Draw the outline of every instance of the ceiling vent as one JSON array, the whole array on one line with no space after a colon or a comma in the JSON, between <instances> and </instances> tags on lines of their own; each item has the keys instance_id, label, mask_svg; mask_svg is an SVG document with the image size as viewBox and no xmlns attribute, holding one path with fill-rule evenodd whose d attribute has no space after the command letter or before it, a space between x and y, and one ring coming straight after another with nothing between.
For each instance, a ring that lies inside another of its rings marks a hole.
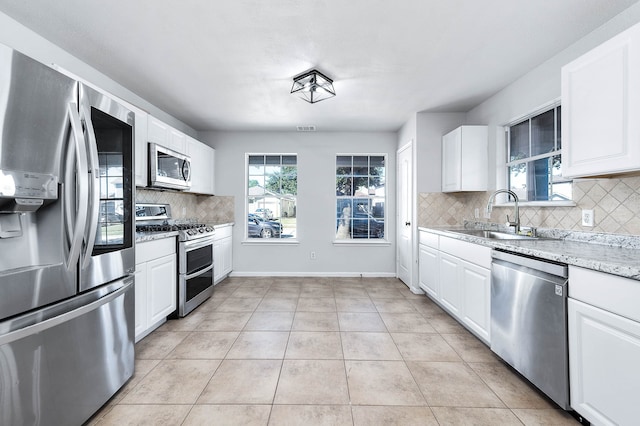
<instances>
[{"instance_id":1,"label":"ceiling vent","mask_svg":"<svg viewBox=\"0 0 640 426\"><path fill-rule=\"evenodd\" d=\"M306 126L297 126L297 131L300 132L315 132L316 130L316 126L314 125L310 125Z\"/></svg>"}]
</instances>

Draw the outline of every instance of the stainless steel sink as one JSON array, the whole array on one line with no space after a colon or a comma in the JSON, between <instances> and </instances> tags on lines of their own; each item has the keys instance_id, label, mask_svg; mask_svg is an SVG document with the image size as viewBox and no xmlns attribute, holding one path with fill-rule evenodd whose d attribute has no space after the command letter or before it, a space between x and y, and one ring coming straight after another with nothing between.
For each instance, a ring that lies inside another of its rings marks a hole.
<instances>
[{"instance_id":1,"label":"stainless steel sink","mask_svg":"<svg viewBox=\"0 0 640 426\"><path fill-rule=\"evenodd\" d=\"M534 239L538 239L537 237L515 234L497 231L483 230L449 230L449 232L459 233L479 237L492 239L513 240Z\"/></svg>"}]
</instances>

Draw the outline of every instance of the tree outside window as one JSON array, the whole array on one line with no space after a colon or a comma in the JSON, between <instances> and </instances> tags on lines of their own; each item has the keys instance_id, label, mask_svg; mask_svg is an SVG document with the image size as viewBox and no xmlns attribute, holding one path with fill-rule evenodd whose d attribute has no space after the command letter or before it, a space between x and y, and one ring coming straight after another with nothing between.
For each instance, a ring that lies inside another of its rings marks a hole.
<instances>
[{"instance_id":1,"label":"tree outside window","mask_svg":"<svg viewBox=\"0 0 640 426\"><path fill-rule=\"evenodd\" d=\"M386 155L344 155L336 156L336 240L358 239L362 240L383 239L385 234L386 166Z\"/></svg>"},{"instance_id":2,"label":"tree outside window","mask_svg":"<svg viewBox=\"0 0 640 426\"><path fill-rule=\"evenodd\" d=\"M508 126L508 134L507 138L508 152L507 170L508 176L508 187L517 194L521 201L570 201L572 197L572 181L561 176L561 122L560 117L561 109L559 105L546 111L532 116Z\"/></svg>"},{"instance_id":3,"label":"tree outside window","mask_svg":"<svg viewBox=\"0 0 640 426\"><path fill-rule=\"evenodd\" d=\"M248 154L247 159L248 178L247 195L247 238L296 238L297 165L297 156L293 154Z\"/></svg>"}]
</instances>

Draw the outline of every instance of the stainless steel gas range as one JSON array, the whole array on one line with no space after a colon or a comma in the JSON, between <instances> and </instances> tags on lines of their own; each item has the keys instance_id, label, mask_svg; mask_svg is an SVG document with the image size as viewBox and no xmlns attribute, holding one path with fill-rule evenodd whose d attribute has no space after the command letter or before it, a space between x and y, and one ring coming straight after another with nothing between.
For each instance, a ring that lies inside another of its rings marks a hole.
<instances>
[{"instance_id":1,"label":"stainless steel gas range","mask_svg":"<svg viewBox=\"0 0 640 426\"><path fill-rule=\"evenodd\" d=\"M172 219L170 205L166 204L136 204L136 232L154 233L178 231L177 248L178 255L177 300L177 317L184 317L206 300L213 294L214 261L213 252L215 231L213 226L189 221L177 221Z\"/></svg>"}]
</instances>

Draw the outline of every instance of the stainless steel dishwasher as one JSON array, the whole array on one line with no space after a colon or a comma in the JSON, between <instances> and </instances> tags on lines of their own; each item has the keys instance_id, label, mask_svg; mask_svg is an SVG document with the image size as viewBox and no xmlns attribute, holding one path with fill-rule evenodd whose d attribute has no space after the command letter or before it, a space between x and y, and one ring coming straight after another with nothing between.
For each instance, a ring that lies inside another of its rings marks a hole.
<instances>
[{"instance_id":1,"label":"stainless steel dishwasher","mask_svg":"<svg viewBox=\"0 0 640 426\"><path fill-rule=\"evenodd\" d=\"M568 360L567 317L568 269L566 265L499 251L493 250L491 294L491 350L513 367L563 409L569 409L569 383Z\"/></svg>"}]
</instances>

